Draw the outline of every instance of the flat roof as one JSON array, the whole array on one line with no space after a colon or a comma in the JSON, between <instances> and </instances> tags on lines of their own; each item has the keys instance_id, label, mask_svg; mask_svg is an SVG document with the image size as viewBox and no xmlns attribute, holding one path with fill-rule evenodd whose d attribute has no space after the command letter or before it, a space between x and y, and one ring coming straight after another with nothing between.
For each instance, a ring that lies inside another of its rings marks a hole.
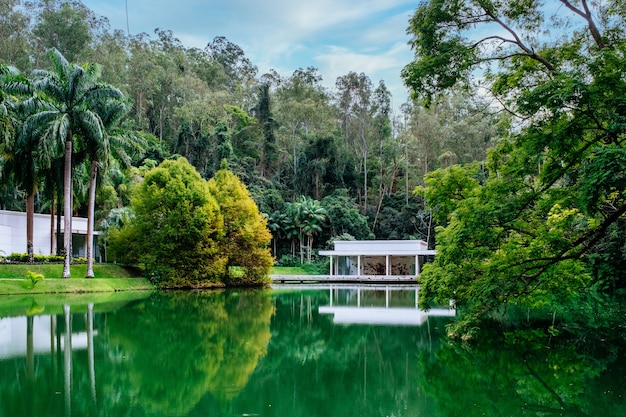
<instances>
[{"instance_id":1,"label":"flat roof","mask_svg":"<svg viewBox=\"0 0 626 417\"><path fill-rule=\"evenodd\" d=\"M335 250L322 250L318 254L326 256L356 256L360 255L369 256L385 256L389 255L402 256L431 255L435 255L437 251L427 249L426 242L419 240L364 240L360 241L334 241Z\"/></svg>"}]
</instances>

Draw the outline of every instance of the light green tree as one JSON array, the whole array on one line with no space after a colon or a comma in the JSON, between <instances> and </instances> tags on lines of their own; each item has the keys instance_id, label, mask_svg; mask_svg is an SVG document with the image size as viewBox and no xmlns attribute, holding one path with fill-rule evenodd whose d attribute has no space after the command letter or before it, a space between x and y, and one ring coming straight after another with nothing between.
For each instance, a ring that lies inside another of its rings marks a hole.
<instances>
[{"instance_id":1,"label":"light green tree","mask_svg":"<svg viewBox=\"0 0 626 417\"><path fill-rule=\"evenodd\" d=\"M237 176L227 169L226 161L223 159L221 169L207 182L210 192L217 202L224 222L224 233L219 242L220 250L226 260L227 269L224 280L227 285L257 285L265 283L273 262L269 247L271 236L267 226L267 218L259 212L258 208L245 185ZM243 268L243 274L237 274L235 267Z\"/></svg>"}]
</instances>

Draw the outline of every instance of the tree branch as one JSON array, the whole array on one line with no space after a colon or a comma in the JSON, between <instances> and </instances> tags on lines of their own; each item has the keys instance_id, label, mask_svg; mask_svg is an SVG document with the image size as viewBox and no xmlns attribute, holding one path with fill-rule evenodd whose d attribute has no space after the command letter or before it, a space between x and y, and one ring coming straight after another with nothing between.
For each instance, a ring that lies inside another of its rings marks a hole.
<instances>
[{"instance_id":1,"label":"tree branch","mask_svg":"<svg viewBox=\"0 0 626 417\"><path fill-rule=\"evenodd\" d=\"M582 0L582 4L585 11L583 11L574 6L569 0L560 0L566 7L586 20L590 31L593 38L598 48L602 49L606 47L599 30L592 17L591 12L589 8L586 0Z\"/></svg>"},{"instance_id":2,"label":"tree branch","mask_svg":"<svg viewBox=\"0 0 626 417\"><path fill-rule=\"evenodd\" d=\"M484 9L487 14L492 18L494 22L498 24L502 27L514 37L515 41L514 43L521 49L531 58L536 60L545 66L549 71L554 72L555 68L548 60L541 56L537 54L531 49L523 43L518 34L510 27L504 22L487 9Z\"/></svg>"}]
</instances>

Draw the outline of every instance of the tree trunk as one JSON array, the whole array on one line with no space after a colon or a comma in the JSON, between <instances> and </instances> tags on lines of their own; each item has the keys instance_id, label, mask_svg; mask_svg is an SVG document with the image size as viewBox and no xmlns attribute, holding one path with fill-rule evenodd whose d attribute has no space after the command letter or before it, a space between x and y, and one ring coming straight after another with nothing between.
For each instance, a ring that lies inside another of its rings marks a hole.
<instances>
[{"instance_id":1,"label":"tree trunk","mask_svg":"<svg viewBox=\"0 0 626 417\"><path fill-rule=\"evenodd\" d=\"M71 190L72 170L72 150L71 131L69 137L70 139L66 140L65 145L64 178L64 259L63 278L70 278L70 265L72 256L71 249L71 244L72 232L71 228L72 208L72 194Z\"/></svg>"},{"instance_id":2,"label":"tree trunk","mask_svg":"<svg viewBox=\"0 0 626 417\"><path fill-rule=\"evenodd\" d=\"M86 254L87 264L87 269L86 278L94 278L93 263L93 233L94 227L95 205L95 200L97 176L97 171L98 169L96 161L92 161L91 164L90 185L89 192L88 211L87 228Z\"/></svg>"},{"instance_id":3,"label":"tree trunk","mask_svg":"<svg viewBox=\"0 0 626 417\"><path fill-rule=\"evenodd\" d=\"M27 197L26 202L26 218L27 226L26 224L27 234L27 248L28 260L30 263L34 262L34 191L31 191Z\"/></svg>"}]
</instances>

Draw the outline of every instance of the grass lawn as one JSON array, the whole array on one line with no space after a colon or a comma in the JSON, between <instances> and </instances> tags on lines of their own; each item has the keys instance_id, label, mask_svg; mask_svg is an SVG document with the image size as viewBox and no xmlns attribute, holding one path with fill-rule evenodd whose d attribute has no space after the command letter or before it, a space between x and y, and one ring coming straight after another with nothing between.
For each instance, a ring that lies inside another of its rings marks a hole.
<instances>
[{"instance_id":1,"label":"grass lawn","mask_svg":"<svg viewBox=\"0 0 626 417\"><path fill-rule=\"evenodd\" d=\"M0 264L0 295L17 294L39 294L113 292L126 291L151 290L155 287L146 279L138 277L133 271L114 264L98 264L94 265L95 278L85 280L86 270L86 265L72 265L71 269L72 279L62 279L63 264ZM44 275L44 279L34 285L26 277L28 271Z\"/></svg>"},{"instance_id":2,"label":"grass lawn","mask_svg":"<svg viewBox=\"0 0 626 417\"><path fill-rule=\"evenodd\" d=\"M25 278L27 271L31 271L35 273L43 274L45 278L62 278L63 264L0 264L0 278ZM139 277L138 273L116 264L94 264L94 270L95 278L135 278ZM71 272L72 278L83 278L86 276L87 264L76 264L71 266Z\"/></svg>"}]
</instances>

